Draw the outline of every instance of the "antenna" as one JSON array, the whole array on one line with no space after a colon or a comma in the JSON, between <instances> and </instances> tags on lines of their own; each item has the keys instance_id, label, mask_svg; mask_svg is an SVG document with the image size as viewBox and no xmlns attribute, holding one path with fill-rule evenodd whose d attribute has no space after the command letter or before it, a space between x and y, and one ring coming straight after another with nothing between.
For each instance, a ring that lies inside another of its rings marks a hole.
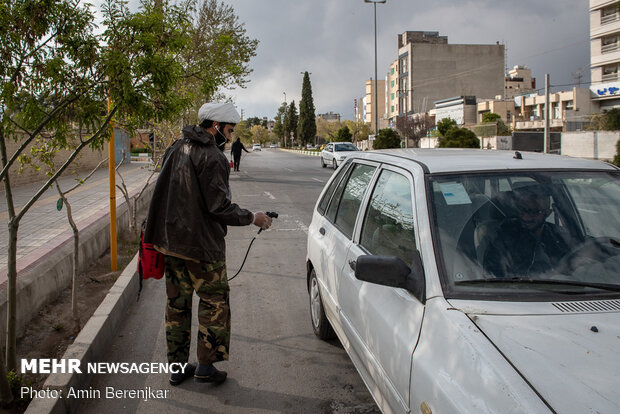
<instances>
[{"instance_id":1,"label":"antenna","mask_svg":"<svg viewBox=\"0 0 620 414\"><path fill-rule=\"evenodd\" d=\"M582 82L583 74L583 73L585 69L585 65L584 67L580 67L577 71L572 73L573 78L577 84L578 87L580 87Z\"/></svg>"}]
</instances>

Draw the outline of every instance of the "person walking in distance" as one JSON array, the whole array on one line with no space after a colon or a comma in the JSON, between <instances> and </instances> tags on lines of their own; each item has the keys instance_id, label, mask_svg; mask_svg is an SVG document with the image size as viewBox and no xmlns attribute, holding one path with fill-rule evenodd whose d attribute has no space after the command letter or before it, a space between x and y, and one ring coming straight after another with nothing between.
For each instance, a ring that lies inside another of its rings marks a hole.
<instances>
[{"instance_id":1,"label":"person walking in distance","mask_svg":"<svg viewBox=\"0 0 620 414\"><path fill-rule=\"evenodd\" d=\"M263 212L254 212L240 207L230 200L229 180L230 168L223 149L240 117L231 103L205 103L198 112L199 126L185 126L182 137L166 151L148 212L144 241L152 244L164 255L166 270L166 328L167 358L169 363L186 363L189 358L193 291L199 296L197 350L198 366L189 363L183 372L171 374L169 382L176 386L192 375L197 382L221 383L227 379L227 372L216 369L213 363L229 359L231 319L226 264L225 238L228 225L241 226L253 224L263 229L269 229L273 220Z\"/></svg>"},{"instance_id":2,"label":"person walking in distance","mask_svg":"<svg viewBox=\"0 0 620 414\"><path fill-rule=\"evenodd\" d=\"M233 143L231 146L231 154L233 158L233 161L234 171L239 171L241 155L242 155L242 150L246 152L247 153L249 153L240 140L240 138L237 138Z\"/></svg>"}]
</instances>

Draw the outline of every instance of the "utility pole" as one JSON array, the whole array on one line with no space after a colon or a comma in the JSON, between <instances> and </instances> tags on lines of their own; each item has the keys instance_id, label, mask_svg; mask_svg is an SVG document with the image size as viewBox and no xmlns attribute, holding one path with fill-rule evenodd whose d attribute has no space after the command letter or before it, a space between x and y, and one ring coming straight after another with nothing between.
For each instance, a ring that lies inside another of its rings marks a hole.
<instances>
[{"instance_id":1,"label":"utility pole","mask_svg":"<svg viewBox=\"0 0 620 414\"><path fill-rule=\"evenodd\" d=\"M543 153L547 153L550 147L549 136L550 138L549 129L550 124L549 119L550 112L549 107L550 98L549 89L549 76L548 72L545 76L545 95L544 118L544 134Z\"/></svg>"},{"instance_id":2,"label":"utility pole","mask_svg":"<svg viewBox=\"0 0 620 414\"><path fill-rule=\"evenodd\" d=\"M375 85L374 86L374 95L373 99L374 103L374 114L375 126L374 130L376 138L378 131L378 92L377 88L378 84L377 77L377 34L376 11L376 3L384 3L388 0L364 0L364 2L369 3L373 3L374 11L374 52L375 50L374 59ZM373 86L371 80L371 87Z\"/></svg>"}]
</instances>

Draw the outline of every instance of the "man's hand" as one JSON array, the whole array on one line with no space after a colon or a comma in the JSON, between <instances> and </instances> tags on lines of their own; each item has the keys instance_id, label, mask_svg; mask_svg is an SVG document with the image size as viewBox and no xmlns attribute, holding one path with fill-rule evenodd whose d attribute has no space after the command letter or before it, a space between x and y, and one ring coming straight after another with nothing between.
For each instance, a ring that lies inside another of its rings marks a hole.
<instances>
[{"instance_id":1,"label":"man's hand","mask_svg":"<svg viewBox=\"0 0 620 414\"><path fill-rule=\"evenodd\" d=\"M257 213L253 213L254 217L253 224L259 227L263 230L266 230L271 226L272 222L272 218L263 212L255 212Z\"/></svg>"}]
</instances>

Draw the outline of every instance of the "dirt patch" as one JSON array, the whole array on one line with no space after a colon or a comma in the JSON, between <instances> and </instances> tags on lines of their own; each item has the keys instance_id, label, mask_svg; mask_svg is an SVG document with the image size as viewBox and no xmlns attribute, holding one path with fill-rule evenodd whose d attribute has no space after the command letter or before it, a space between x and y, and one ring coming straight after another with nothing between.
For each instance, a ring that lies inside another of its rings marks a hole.
<instances>
[{"instance_id":1,"label":"dirt patch","mask_svg":"<svg viewBox=\"0 0 620 414\"><path fill-rule=\"evenodd\" d=\"M69 287L60 294L57 300L41 309L38 313L38 317L32 319L29 323L24 336L19 339L17 345L17 360L39 358L53 358L60 359L66 350L73 342L79 331L75 331L71 305L71 288ZM109 251L91 265L89 269L78 276L78 290L77 296L80 327L83 327L103 300L123 270L134 257L138 249L138 238L131 240L118 240L117 259L118 271L111 272L110 257ZM44 374L25 374L21 376L24 383L36 390L41 390L48 375ZM16 401L12 407L3 412L14 414L23 412L27 407L27 401Z\"/></svg>"}]
</instances>

